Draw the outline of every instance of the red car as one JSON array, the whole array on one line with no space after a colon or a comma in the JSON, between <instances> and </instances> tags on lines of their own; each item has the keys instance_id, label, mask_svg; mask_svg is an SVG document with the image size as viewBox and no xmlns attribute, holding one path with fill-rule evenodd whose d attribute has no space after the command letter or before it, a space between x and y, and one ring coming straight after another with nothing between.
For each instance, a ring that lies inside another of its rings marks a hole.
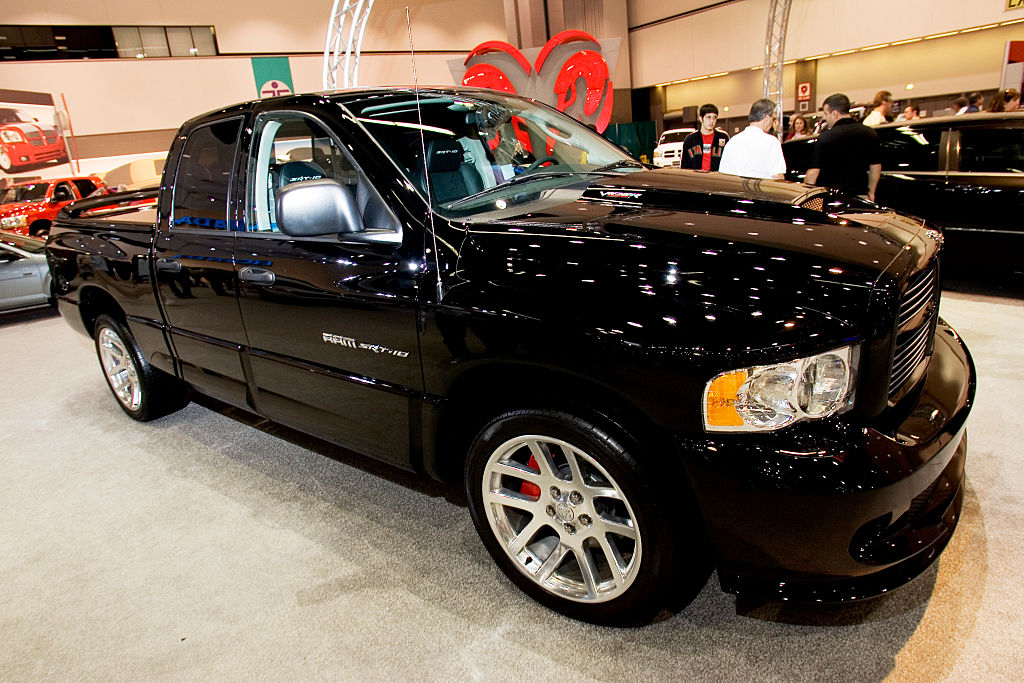
<instances>
[{"instance_id":1,"label":"red car","mask_svg":"<svg viewBox=\"0 0 1024 683\"><path fill-rule=\"evenodd\" d=\"M68 161L63 138L53 125L44 123L22 110L4 107L0 109L0 170L8 173L19 167L42 164L52 161L63 163Z\"/></svg>"},{"instance_id":2,"label":"red car","mask_svg":"<svg viewBox=\"0 0 1024 683\"><path fill-rule=\"evenodd\" d=\"M47 179L14 184L0 192L0 228L25 235L42 235L48 233L52 221L57 215L61 208L74 201L90 195L106 192L106 187L98 176L91 175L84 177L74 177Z\"/></svg>"}]
</instances>

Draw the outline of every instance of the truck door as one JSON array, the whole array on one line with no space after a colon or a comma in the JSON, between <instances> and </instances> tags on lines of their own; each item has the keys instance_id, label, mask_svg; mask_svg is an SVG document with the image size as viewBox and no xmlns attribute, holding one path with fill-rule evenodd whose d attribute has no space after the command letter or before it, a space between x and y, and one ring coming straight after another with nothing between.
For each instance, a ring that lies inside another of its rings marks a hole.
<instances>
[{"instance_id":1,"label":"truck door","mask_svg":"<svg viewBox=\"0 0 1024 683\"><path fill-rule=\"evenodd\" d=\"M246 230L236 234L235 261L240 291L239 303L248 339L258 410L272 419L401 466L409 467L410 401L423 392L417 331L417 266L423 258L422 236L403 235L402 227L333 132L313 114L279 111L261 114L256 120L248 162ZM323 177L334 178L347 186L360 206L366 230L358 234L300 238L287 236L277 229L275 196L291 183Z\"/></svg>"},{"instance_id":2,"label":"truck door","mask_svg":"<svg viewBox=\"0 0 1024 683\"><path fill-rule=\"evenodd\" d=\"M169 328L170 340L179 361L183 378L204 392L235 405L245 406L247 385L240 357L245 338L238 306L232 256L234 239L229 212L238 138L243 118L234 117L193 128L184 143L173 176L173 200L169 214L163 212L154 244L154 269L160 303Z\"/></svg>"}]
</instances>

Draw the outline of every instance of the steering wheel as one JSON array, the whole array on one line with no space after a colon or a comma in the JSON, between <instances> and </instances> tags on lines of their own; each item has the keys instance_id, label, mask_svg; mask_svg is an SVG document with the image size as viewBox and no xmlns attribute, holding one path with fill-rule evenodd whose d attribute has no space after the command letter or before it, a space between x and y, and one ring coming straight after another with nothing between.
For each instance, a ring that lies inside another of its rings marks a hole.
<instances>
[{"instance_id":1,"label":"steering wheel","mask_svg":"<svg viewBox=\"0 0 1024 683\"><path fill-rule=\"evenodd\" d=\"M544 156L537 159L527 167L524 173L529 173L534 171L545 163L551 163L555 165L561 164L559 160L551 156Z\"/></svg>"}]
</instances>

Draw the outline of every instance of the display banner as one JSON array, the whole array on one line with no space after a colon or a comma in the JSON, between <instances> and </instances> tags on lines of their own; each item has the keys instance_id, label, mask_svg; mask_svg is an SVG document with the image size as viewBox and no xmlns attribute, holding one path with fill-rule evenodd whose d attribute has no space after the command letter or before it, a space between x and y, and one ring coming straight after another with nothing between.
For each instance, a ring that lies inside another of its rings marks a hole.
<instances>
[{"instance_id":1,"label":"display banner","mask_svg":"<svg viewBox=\"0 0 1024 683\"><path fill-rule=\"evenodd\" d=\"M0 180L8 176L51 177L67 174L69 156L60 119L51 94L47 93L0 89Z\"/></svg>"},{"instance_id":2,"label":"display banner","mask_svg":"<svg viewBox=\"0 0 1024 683\"><path fill-rule=\"evenodd\" d=\"M597 39L584 31L568 30L553 36L543 47L522 50L502 41L488 41L477 46L466 57L448 61L453 80L464 85L487 88L531 97L556 108L604 133L612 116L614 90L611 75L614 71L620 45L620 38Z\"/></svg>"},{"instance_id":3,"label":"display banner","mask_svg":"<svg viewBox=\"0 0 1024 683\"><path fill-rule=\"evenodd\" d=\"M251 59L257 94L258 98L266 98L292 94L294 90L288 57L253 57Z\"/></svg>"}]
</instances>

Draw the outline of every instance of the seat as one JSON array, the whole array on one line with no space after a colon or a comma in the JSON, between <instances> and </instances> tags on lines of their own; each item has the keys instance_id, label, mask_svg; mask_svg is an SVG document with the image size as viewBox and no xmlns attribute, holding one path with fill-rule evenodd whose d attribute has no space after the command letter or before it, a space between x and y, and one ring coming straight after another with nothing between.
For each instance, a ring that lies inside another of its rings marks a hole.
<instances>
[{"instance_id":1,"label":"seat","mask_svg":"<svg viewBox=\"0 0 1024 683\"><path fill-rule=\"evenodd\" d=\"M274 187L277 192L290 183L324 178L326 175L322 168L316 163L309 161L289 161L279 166L276 170Z\"/></svg>"},{"instance_id":2,"label":"seat","mask_svg":"<svg viewBox=\"0 0 1024 683\"><path fill-rule=\"evenodd\" d=\"M427 143L426 152L427 157L426 166L430 187L434 200L442 203L462 198L483 189L483 183L477 171L463 162L463 148L456 140L448 138L434 138Z\"/></svg>"}]
</instances>

